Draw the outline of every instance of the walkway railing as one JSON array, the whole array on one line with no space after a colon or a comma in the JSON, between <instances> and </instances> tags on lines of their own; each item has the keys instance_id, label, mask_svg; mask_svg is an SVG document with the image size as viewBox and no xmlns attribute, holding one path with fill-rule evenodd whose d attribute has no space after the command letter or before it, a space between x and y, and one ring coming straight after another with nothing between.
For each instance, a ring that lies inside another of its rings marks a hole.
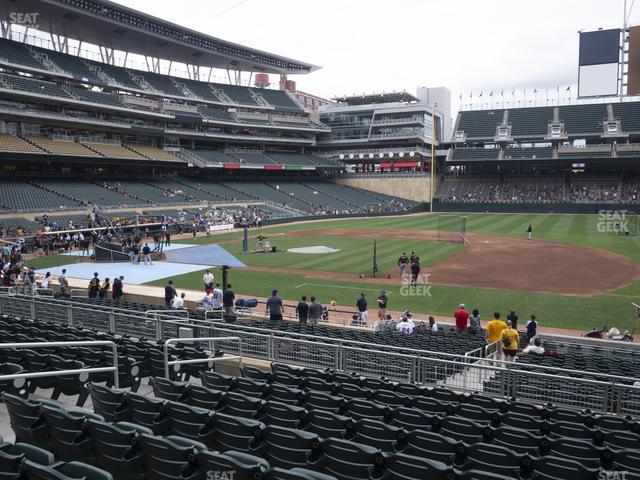
<instances>
[{"instance_id":1,"label":"walkway railing","mask_svg":"<svg viewBox=\"0 0 640 480\"><path fill-rule=\"evenodd\" d=\"M221 361L235 360L239 361L239 368L242 368L242 347L239 337L213 337L201 338L171 338L166 340L163 347L164 357L165 378L170 379L169 371L171 366L178 367L184 364L188 364L207 363L209 367L213 367L214 363ZM168 348L171 343L186 342L192 341L208 341L212 352L212 356L206 358L182 360L169 360L169 355ZM229 342L231 341L237 341L239 354L234 356L225 356L215 357L216 350L215 346L216 342Z\"/></svg>"},{"instance_id":2,"label":"walkway railing","mask_svg":"<svg viewBox=\"0 0 640 480\"><path fill-rule=\"evenodd\" d=\"M118 356L117 347L115 343L111 341L74 341L70 342L38 342L16 343L0 343L0 349L20 349L24 348L29 349L67 347L79 347L83 346L87 347L96 346L111 346L112 350L112 366L106 367L92 367L80 369L62 370L57 370L41 372L33 372L4 375L0 375L0 382L10 380L21 379L40 378L58 376L78 375L84 381L89 378L89 375L97 373L112 372L114 377L114 387L119 389L118 364Z\"/></svg>"},{"instance_id":3,"label":"walkway railing","mask_svg":"<svg viewBox=\"0 0 640 480\"><path fill-rule=\"evenodd\" d=\"M549 402L572 408L587 408L602 413L640 414L640 389L630 386L640 379L540 365L515 363L479 356L479 349L462 355L356 341L271 330L247 325L207 321L175 316L172 311L162 311L147 318L144 312L136 312L96 305L85 305L64 300L20 295L3 295L0 291L0 313L89 328L157 340L179 339L207 346L213 337L227 354L274 362L280 362L323 369L328 368L374 377L383 376L396 381L414 381L428 385L436 385L467 392L482 392L499 397L514 397L539 402ZM495 358L497 343L488 346L485 353ZM229 337L237 339L229 342Z\"/></svg>"}]
</instances>

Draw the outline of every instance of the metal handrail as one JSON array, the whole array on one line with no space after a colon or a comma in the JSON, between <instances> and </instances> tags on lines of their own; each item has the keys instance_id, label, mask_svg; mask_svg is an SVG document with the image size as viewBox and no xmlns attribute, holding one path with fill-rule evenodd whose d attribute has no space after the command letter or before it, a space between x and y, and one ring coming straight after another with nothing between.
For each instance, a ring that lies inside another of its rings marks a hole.
<instances>
[{"instance_id":1,"label":"metal handrail","mask_svg":"<svg viewBox=\"0 0 640 480\"><path fill-rule=\"evenodd\" d=\"M95 367L80 369L64 370L41 372L24 373L20 374L0 375L0 381L17 379L18 378L38 378L67 375L79 375L83 373L92 373L113 372L114 378L114 387L119 389L118 362L118 354L116 344L112 341L74 341L70 342L38 342L16 343L0 343L0 349L31 348L49 348L62 347L85 346L111 346L113 358L113 366L109 367Z\"/></svg>"},{"instance_id":2,"label":"metal handrail","mask_svg":"<svg viewBox=\"0 0 640 480\"><path fill-rule=\"evenodd\" d=\"M190 319L190 313L188 309L176 309L172 310L149 310L145 311L145 318L167 318L177 320L181 320ZM185 313L185 316L176 315L179 311Z\"/></svg>"},{"instance_id":3,"label":"metal handrail","mask_svg":"<svg viewBox=\"0 0 640 480\"><path fill-rule=\"evenodd\" d=\"M202 363L214 363L221 360L233 360L238 359L240 369L242 366L242 343L240 337L201 337L199 338L175 338L167 339L163 345L164 357L165 378L170 380L169 371L169 366L176 365ZM215 351L213 356L207 358L199 359L169 361L168 347L170 343L201 341L208 341L212 342L219 341L231 341L234 340L238 342L238 355L224 357L215 357Z\"/></svg>"},{"instance_id":4,"label":"metal handrail","mask_svg":"<svg viewBox=\"0 0 640 480\"><path fill-rule=\"evenodd\" d=\"M229 331L240 331L247 334L254 333L260 333L287 338L293 336L311 341L325 343L328 338L298 333L291 333L282 331L274 332L270 330L258 327L248 327L241 325L225 324L223 328ZM75 309L80 308L94 310L98 308L105 313L116 313L116 310L124 315L132 315L129 310L96 306L86 307L78 307L76 303L68 301L61 301L57 299L49 300L42 297L36 298L26 295L17 294L13 297L23 297L42 304L51 301L60 304L66 304ZM419 350L403 347L386 347L391 348L397 353L417 354L428 357L459 359L465 359L464 355L424 350ZM544 365L526 364L528 371L537 370L553 371L558 373L598 376L603 376L595 372L574 370ZM340 345L363 346L380 352L380 345L371 343L336 338L331 340ZM195 326L218 328L222 327L213 327L212 322L207 322L203 320L193 319L174 318L175 322L183 322L187 321ZM613 375L607 376L622 384L626 384L630 381L640 381L640 379ZM512 363L500 360L491 360L498 365L504 365ZM168 321L161 318L150 320L162 323ZM165 309L158 312L167 312Z\"/></svg>"}]
</instances>

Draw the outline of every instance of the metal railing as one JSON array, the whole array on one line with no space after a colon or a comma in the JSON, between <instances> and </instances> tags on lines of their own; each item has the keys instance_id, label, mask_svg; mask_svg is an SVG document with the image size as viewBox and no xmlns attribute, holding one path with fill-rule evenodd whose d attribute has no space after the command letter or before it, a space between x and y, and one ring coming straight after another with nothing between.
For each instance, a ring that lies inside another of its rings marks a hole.
<instances>
[{"instance_id":1,"label":"metal railing","mask_svg":"<svg viewBox=\"0 0 640 480\"><path fill-rule=\"evenodd\" d=\"M499 350L498 342L488 345L483 359L478 349L463 355L378 344L265 329L248 325L216 322L174 316L172 311L161 311L153 318L146 318L145 313L36 297L0 293L0 313L50 321L139 337L199 342L206 342L213 338L224 345L225 353L262 360L318 368L330 368L374 377L383 376L398 381L410 380L429 385L440 385L454 390L472 392L478 391L499 397L515 397L537 402L550 402L573 408L588 408L600 412L640 414L640 389L633 389L630 384L640 379L540 365L506 362L495 358ZM229 336L238 340L225 341Z\"/></svg>"},{"instance_id":2,"label":"metal railing","mask_svg":"<svg viewBox=\"0 0 640 480\"><path fill-rule=\"evenodd\" d=\"M16 343L0 343L0 349L13 349L26 348L30 349L45 348L93 346L112 346L113 365L109 367L93 367L78 369L23 373L4 375L0 375L0 382L8 380L38 378L57 376L79 375L81 380L87 380L90 374L108 372L113 372L114 380L114 387L119 389L118 362L118 356L117 347L115 343L111 341L74 341L70 342L38 342Z\"/></svg>"},{"instance_id":3,"label":"metal railing","mask_svg":"<svg viewBox=\"0 0 640 480\"><path fill-rule=\"evenodd\" d=\"M239 337L199 337L197 338L171 338L166 340L163 347L164 357L164 362L165 378L170 379L169 368L171 366L178 366L185 364L207 363L211 368L214 363L223 360L238 360L240 369L242 366L242 347ZM168 349L170 344L180 342L182 343L191 341L206 341L210 343L210 348L214 354L210 357L197 359L179 360L169 360L169 354ZM215 342L224 342L237 341L239 354L238 355L215 357Z\"/></svg>"}]
</instances>

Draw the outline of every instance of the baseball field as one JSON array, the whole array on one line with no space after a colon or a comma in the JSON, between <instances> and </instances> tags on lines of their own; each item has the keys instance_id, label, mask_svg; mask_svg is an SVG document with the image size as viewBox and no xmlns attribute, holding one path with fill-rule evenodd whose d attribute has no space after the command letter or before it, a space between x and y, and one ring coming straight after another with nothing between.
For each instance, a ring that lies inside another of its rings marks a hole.
<instances>
[{"instance_id":1,"label":"baseball field","mask_svg":"<svg viewBox=\"0 0 640 480\"><path fill-rule=\"evenodd\" d=\"M438 213L406 216L312 221L255 229L249 231L249 249L255 249L259 232L278 249L276 253L242 253L242 232L187 238L174 241L192 244L217 243L245 263L247 268L231 268L229 279L239 297L267 297L273 288L278 288L283 298L293 301L302 295L315 296L323 303L336 302L339 307L352 308L361 292L367 293L372 306L381 288L390 293L389 308L393 310L409 309L423 314L450 315L459 303L464 302L469 309L478 308L483 320L489 320L493 311L507 312L514 307L522 320L534 313L542 326L581 330L604 326L634 330L636 314L630 302L640 303L640 237L613 234L613 222L594 215L466 214L467 246L437 242ZM412 251L420 257L422 269L418 288L410 289L401 282L397 265L399 254ZM202 289L202 271L172 277L178 289ZM294 253L286 250L307 247L328 247L333 253ZM32 263L38 268L50 267L60 261L57 256L35 259ZM372 277L374 238L376 242L377 277ZM527 240L526 228L530 223L533 228L533 240ZM148 283L152 285L166 285L167 278ZM215 268L216 280L222 277Z\"/></svg>"},{"instance_id":2,"label":"baseball field","mask_svg":"<svg viewBox=\"0 0 640 480\"><path fill-rule=\"evenodd\" d=\"M389 308L449 316L460 302L480 310L482 319L489 320L493 311L505 312L514 307L523 319L534 313L542 325L581 330L605 325L633 329L636 316L630 302L640 303L640 237L616 235L608 222L596 215L560 215L480 214L466 215L468 246L437 242L437 213L411 216L385 217L308 222L250 230L249 247L254 248L259 231L280 253L242 254L242 233L237 233L196 238L197 243L216 242L241 259L249 268L232 270L229 277L236 291L244 296L268 296L272 288L278 288L284 299L294 300L303 295L315 295L323 304L334 300L339 306L352 307L361 292L368 294L372 305L381 288L391 293ZM410 289L401 284L397 263L400 253L413 251L421 258L424 288ZM198 272L173 278L178 288L201 288L202 272ZM332 253L290 253L287 248L325 246L339 251ZM374 238L376 242L377 278L372 278ZM533 241L525 239L528 224L533 226ZM152 284L165 285L165 279ZM194 243L194 238L179 241Z\"/></svg>"}]
</instances>

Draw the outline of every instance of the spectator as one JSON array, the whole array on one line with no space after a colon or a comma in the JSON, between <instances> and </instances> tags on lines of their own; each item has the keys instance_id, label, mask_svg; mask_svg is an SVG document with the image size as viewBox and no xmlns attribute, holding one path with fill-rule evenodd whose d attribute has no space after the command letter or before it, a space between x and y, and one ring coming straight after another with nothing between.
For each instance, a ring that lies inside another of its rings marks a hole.
<instances>
[{"instance_id":1,"label":"spectator","mask_svg":"<svg viewBox=\"0 0 640 480\"><path fill-rule=\"evenodd\" d=\"M502 330L501 335L502 348L506 361L513 361L518 352L519 344L519 336L517 330L514 329L510 320L507 320L507 328Z\"/></svg>"},{"instance_id":2,"label":"spectator","mask_svg":"<svg viewBox=\"0 0 640 480\"><path fill-rule=\"evenodd\" d=\"M406 334L412 334L415 327L415 325L411 317L411 313L407 313L407 314L402 316L399 323L396 326L396 330L401 333Z\"/></svg>"},{"instance_id":3,"label":"spectator","mask_svg":"<svg viewBox=\"0 0 640 480\"><path fill-rule=\"evenodd\" d=\"M212 309L212 301L213 299L212 290L206 290L205 294L202 300L203 309L205 312L213 310Z\"/></svg>"},{"instance_id":4,"label":"spectator","mask_svg":"<svg viewBox=\"0 0 640 480\"><path fill-rule=\"evenodd\" d=\"M235 299L235 295L232 289L232 284L227 284L223 294L224 319L230 319L233 314L233 308Z\"/></svg>"},{"instance_id":5,"label":"spectator","mask_svg":"<svg viewBox=\"0 0 640 480\"><path fill-rule=\"evenodd\" d=\"M378 304L378 319L382 321L386 319L388 299L388 297L385 290L382 290L377 300Z\"/></svg>"},{"instance_id":6,"label":"spectator","mask_svg":"<svg viewBox=\"0 0 640 480\"><path fill-rule=\"evenodd\" d=\"M317 326L323 314L323 307L320 303L316 301L316 299L313 295L310 299L311 303L309 306L309 323L313 326Z\"/></svg>"},{"instance_id":7,"label":"spectator","mask_svg":"<svg viewBox=\"0 0 640 480\"><path fill-rule=\"evenodd\" d=\"M46 272L45 276L42 281L40 287L42 289L48 289L50 285L51 280L51 276L50 272Z\"/></svg>"},{"instance_id":8,"label":"spectator","mask_svg":"<svg viewBox=\"0 0 640 480\"><path fill-rule=\"evenodd\" d=\"M58 277L58 281L60 288L61 295L62 294L68 296L69 294L69 286L67 276L66 274L67 270L63 268L61 273Z\"/></svg>"},{"instance_id":9,"label":"spectator","mask_svg":"<svg viewBox=\"0 0 640 480\"><path fill-rule=\"evenodd\" d=\"M518 315L517 314L515 309L511 309L507 318L508 321L511 321L513 329L517 330Z\"/></svg>"},{"instance_id":10,"label":"spectator","mask_svg":"<svg viewBox=\"0 0 640 480\"><path fill-rule=\"evenodd\" d=\"M212 292L212 309L215 311L220 311L222 308L223 292L221 288L219 283L218 282Z\"/></svg>"},{"instance_id":11,"label":"spectator","mask_svg":"<svg viewBox=\"0 0 640 480\"><path fill-rule=\"evenodd\" d=\"M177 294L173 299L171 304L171 308L174 309L184 309L184 304L185 294L184 292L179 295L178 297Z\"/></svg>"},{"instance_id":12,"label":"spectator","mask_svg":"<svg viewBox=\"0 0 640 480\"><path fill-rule=\"evenodd\" d=\"M486 324L486 338L488 343L492 343L496 342L500 340L502 336L502 331L507 328L507 324L500 319L500 312L494 312L494 318Z\"/></svg>"},{"instance_id":13,"label":"spectator","mask_svg":"<svg viewBox=\"0 0 640 480\"><path fill-rule=\"evenodd\" d=\"M296 311L298 319L300 324L307 324L309 312L309 306L306 301L308 297L302 296L299 302L296 307Z\"/></svg>"},{"instance_id":14,"label":"spectator","mask_svg":"<svg viewBox=\"0 0 640 480\"><path fill-rule=\"evenodd\" d=\"M132 248L132 253L133 255L132 259L132 263L138 265L140 260L139 257L140 253L140 249L138 244L134 244ZM114 283L115 285L115 281L114 279Z\"/></svg>"},{"instance_id":15,"label":"spectator","mask_svg":"<svg viewBox=\"0 0 640 480\"><path fill-rule=\"evenodd\" d=\"M531 315L529 322L528 320L526 324L527 334L527 342L531 342L532 339L537 336L537 331L538 323L535 315Z\"/></svg>"},{"instance_id":16,"label":"spectator","mask_svg":"<svg viewBox=\"0 0 640 480\"><path fill-rule=\"evenodd\" d=\"M523 356L528 354L531 353L538 355L542 355L545 353L545 349L541 346L541 340L539 337L535 337L533 345L529 345L522 350L522 352L520 352L518 356Z\"/></svg>"},{"instance_id":17,"label":"spectator","mask_svg":"<svg viewBox=\"0 0 640 480\"><path fill-rule=\"evenodd\" d=\"M278 290L274 289L272 292L272 296L267 300L266 305L266 310L269 315L270 319L275 321L282 320L284 311L282 299L278 294Z\"/></svg>"},{"instance_id":18,"label":"spectator","mask_svg":"<svg viewBox=\"0 0 640 480\"><path fill-rule=\"evenodd\" d=\"M114 279L113 285L112 298L115 300L119 300L123 298L123 284L124 276L121 275L121 276Z\"/></svg>"},{"instance_id":19,"label":"spectator","mask_svg":"<svg viewBox=\"0 0 640 480\"><path fill-rule=\"evenodd\" d=\"M469 333L474 334L479 334L481 331L481 321L479 311L478 309L473 309L471 316L469 318Z\"/></svg>"},{"instance_id":20,"label":"spectator","mask_svg":"<svg viewBox=\"0 0 640 480\"><path fill-rule=\"evenodd\" d=\"M433 333L437 333L438 331L438 325L434 317L430 315L428 319L430 331Z\"/></svg>"},{"instance_id":21,"label":"spectator","mask_svg":"<svg viewBox=\"0 0 640 480\"><path fill-rule=\"evenodd\" d=\"M368 316L367 307L367 302L365 293L361 293L361 297L357 300L356 305L358 309L359 317L359 322L365 324L367 323Z\"/></svg>"},{"instance_id":22,"label":"spectator","mask_svg":"<svg viewBox=\"0 0 640 480\"><path fill-rule=\"evenodd\" d=\"M460 304L458 308L454 313L455 321L456 332L459 333L467 331L468 325L469 313L467 312L464 304Z\"/></svg>"},{"instance_id":23,"label":"spectator","mask_svg":"<svg viewBox=\"0 0 640 480\"><path fill-rule=\"evenodd\" d=\"M147 243L145 243L143 248L142 250L144 261L144 265L153 265L152 261L150 256L151 250Z\"/></svg>"},{"instance_id":24,"label":"spectator","mask_svg":"<svg viewBox=\"0 0 640 480\"><path fill-rule=\"evenodd\" d=\"M172 280L169 280L167 285L165 287L164 292L164 296L165 304L167 307L171 307L173 299L177 296L177 293Z\"/></svg>"},{"instance_id":25,"label":"spectator","mask_svg":"<svg viewBox=\"0 0 640 480\"><path fill-rule=\"evenodd\" d=\"M33 268L29 268L28 271L25 276L26 287L30 290L26 293L30 294L34 294L36 289L37 289L37 285L35 277L35 272Z\"/></svg>"},{"instance_id":26,"label":"spectator","mask_svg":"<svg viewBox=\"0 0 640 480\"><path fill-rule=\"evenodd\" d=\"M94 272L94 277L90 280L88 288L88 297L91 298L97 298L100 286L100 281L98 277L98 272Z\"/></svg>"},{"instance_id":27,"label":"spectator","mask_svg":"<svg viewBox=\"0 0 640 480\"><path fill-rule=\"evenodd\" d=\"M213 274L211 274L210 270L206 270L205 274L203 276L204 290L210 290L212 291L214 287L214 278Z\"/></svg>"},{"instance_id":28,"label":"spectator","mask_svg":"<svg viewBox=\"0 0 640 480\"><path fill-rule=\"evenodd\" d=\"M109 277L105 277L104 281L103 282L99 291L99 298L107 298L109 290L110 290L111 286Z\"/></svg>"}]
</instances>

